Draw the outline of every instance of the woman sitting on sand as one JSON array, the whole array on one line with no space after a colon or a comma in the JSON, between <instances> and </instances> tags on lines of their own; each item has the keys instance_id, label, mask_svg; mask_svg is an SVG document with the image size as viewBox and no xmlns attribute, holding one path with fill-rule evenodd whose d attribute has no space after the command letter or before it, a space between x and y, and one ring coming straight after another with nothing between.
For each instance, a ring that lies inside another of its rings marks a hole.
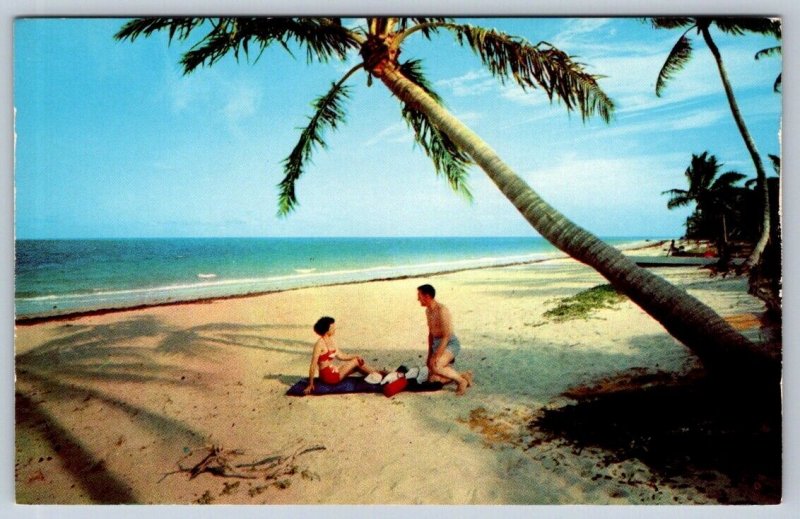
<instances>
[{"instance_id":1,"label":"woman sitting on sand","mask_svg":"<svg viewBox=\"0 0 800 519\"><path fill-rule=\"evenodd\" d=\"M332 317L321 317L314 326L314 330L320 337L314 345L309 371L309 382L304 394L310 394L314 389L314 377L315 371L318 367L320 380L327 384L336 384L351 373L357 370L367 375L379 371L367 365L362 357L345 354L336 347L334 336L336 330L335 321ZM337 367L333 362L334 358L345 362Z\"/></svg>"}]
</instances>

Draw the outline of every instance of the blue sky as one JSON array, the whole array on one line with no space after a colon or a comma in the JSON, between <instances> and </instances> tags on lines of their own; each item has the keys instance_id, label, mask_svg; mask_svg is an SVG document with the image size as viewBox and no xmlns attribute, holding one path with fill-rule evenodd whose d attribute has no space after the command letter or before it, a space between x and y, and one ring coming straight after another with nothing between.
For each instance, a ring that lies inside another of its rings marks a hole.
<instances>
[{"instance_id":1,"label":"blue sky","mask_svg":"<svg viewBox=\"0 0 800 519\"><path fill-rule=\"evenodd\" d=\"M256 64L228 59L184 77L177 61L189 45L177 41L168 47L165 34L129 43L112 40L124 20L102 19L19 19L14 26L14 66L16 226L17 238L208 236L367 236L536 235L480 170L473 167L469 182L475 198L471 204L453 193L435 171L399 116L399 104L379 82L368 88L363 75L354 76L346 126L327 135L328 149L320 149L297 187L300 205L288 218L277 218L277 184L282 177L281 161L290 153L311 110L310 103L356 62L307 65L303 50L292 56L278 48L267 51ZM657 31L633 18L513 18L469 20L536 41L546 40L585 63L590 72L605 76L600 84L618 106L611 124L569 115L561 104L550 104L543 93L501 84L483 69L478 58L445 33L428 41L418 35L407 40L402 59L418 58L449 109L483 137L537 192L571 219L599 236L681 236L687 210L668 211L663 190L686 186L683 173L693 153L711 152L729 169L754 177L753 168L729 111L714 63L702 39L694 36L695 57L658 98L653 91L658 72L680 31ZM762 155L780 153L781 96L772 92L772 83L782 67L780 56L754 61L756 51L775 44L774 40L751 35L735 38L715 33L744 116Z\"/></svg>"}]
</instances>

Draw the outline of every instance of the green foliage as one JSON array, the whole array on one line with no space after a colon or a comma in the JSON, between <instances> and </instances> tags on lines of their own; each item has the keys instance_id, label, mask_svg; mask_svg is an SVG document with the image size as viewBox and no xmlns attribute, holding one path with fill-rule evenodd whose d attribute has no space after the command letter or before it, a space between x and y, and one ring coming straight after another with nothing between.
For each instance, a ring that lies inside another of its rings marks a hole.
<instances>
[{"instance_id":1,"label":"green foliage","mask_svg":"<svg viewBox=\"0 0 800 519\"><path fill-rule=\"evenodd\" d=\"M467 44L501 82L513 78L523 89L542 88L549 98L561 100L569 111L578 110L584 119L595 114L608 121L614 109L613 103L600 88L597 82L598 77L585 72L583 65L545 41L532 45L523 39L490 29L457 24L446 18L399 18L379 17L367 18L366 25L345 27L339 18L269 17L163 18L152 17L130 20L115 35L115 39L133 41L139 37L148 37L158 32L167 32L169 40L190 41L191 47L180 57L184 72L188 74L202 66L212 66L226 56L258 60L268 46L278 45L291 54L294 49L305 49L307 62L325 62L331 59L346 60L353 50L359 50L364 62L353 68L325 94L313 102L314 113L301 133L298 143L283 163L284 177L279 184L278 214L284 216L297 206L295 186L310 162L313 151L318 147L325 148L324 133L337 128L345 119L344 103L351 93L344 83L358 69L372 70L370 62L384 60L387 45L397 45L395 56L400 52L400 44L406 36L418 32L426 38L445 30L454 32L460 45ZM415 140L432 161L437 174L443 175L454 190L469 200L473 198L467 186L468 168L473 163L471 158L414 106L404 105L402 115L415 134ZM437 102L442 102L424 76L418 61L411 60L397 65L406 78L418 85Z\"/></svg>"},{"instance_id":2,"label":"green foliage","mask_svg":"<svg viewBox=\"0 0 800 519\"><path fill-rule=\"evenodd\" d=\"M656 84L656 95L660 97L668 81L688 63L691 58L692 48L690 39L684 34L677 41L667 58L659 73Z\"/></svg>"},{"instance_id":3,"label":"green foliage","mask_svg":"<svg viewBox=\"0 0 800 519\"><path fill-rule=\"evenodd\" d=\"M403 105L402 116L415 133L415 139L432 161L437 174L444 174L453 190L462 195L468 200L472 200L472 195L466 183L468 176L467 167L473 163L469 156L460 150L450 138L430 122L426 114L408 105ZM400 64L400 70L404 76L419 86L435 100L441 104L441 99L424 76L419 61L413 60Z\"/></svg>"},{"instance_id":4,"label":"green foliage","mask_svg":"<svg viewBox=\"0 0 800 519\"><path fill-rule=\"evenodd\" d=\"M252 45L258 49L258 57L270 44L277 43L291 53L288 44L293 41L306 48L307 59L310 63L315 59L324 62L331 58L346 59L348 50L358 48L358 43L349 30L341 25L339 18L234 17L230 18L139 18L126 23L114 37L118 40L134 40L139 36L149 36L158 31L167 30L171 39L187 40L195 30L202 28L208 30L193 47L181 57L181 62L187 74L202 66L211 66L230 53L238 60L240 55L249 56Z\"/></svg>"},{"instance_id":5,"label":"green foliage","mask_svg":"<svg viewBox=\"0 0 800 519\"><path fill-rule=\"evenodd\" d=\"M689 190L673 189L661 192L670 196L667 207L673 209L695 203L695 210L687 219L687 238L698 239L713 239L723 243L730 237L750 238L754 228L752 222L757 222L755 215L754 193L749 189L736 186L736 184L745 178L742 174L732 171L719 174L722 165L715 156L706 151L699 155L692 154L691 165L683 172L689 185Z\"/></svg>"},{"instance_id":6,"label":"green foliage","mask_svg":"<svg viewBox=\"0 0 800 519\"><path fill-rule=\"evenodd\" d=\"M656 17L645 19L656 29L685 29L668 56L659 74L656 84L656 95L660 96L667 83L674 75L685 67L692 57L692 46L687 34L694 29L699 33L706 31L712 25L722 32L736 36L743 35L747 32L763 35L772 36L779 40L782 36L780 20L763 17L743 17L739 16L705 17ZM780 47L759 51L756 57L768 56L780 51ZM780 74L774 85L776 92L780 87Z\"/></svg>"},{"instance_id":7,"label":"green foliage","mask_svg":"<svg viewBox=\"0 0 800 519\"><path fill-rule=\"evenodd\" d=\"M572 60L570 56L546 42L533 45L523 38L516 37L494 30L468 25L446 24L442 27L455 32L459 45L467 44L481 59L490 72L502 82L511 78L524 89L541 87L550 99L558 98L564 103L568 111L579 110L583 119L595 114L609 122L614 109L613 101L601 90L597 82L599 77L586 73L581 63Z\"/></svg>"},{"instance_id":8,"label":"green foliage","mask_svg":"<svg viewBox=\"0 0 800 519\"><path fill-rule=\"evenodd\" d=\"M574 296L561 299L556 307L544 312L543 317L559 322L577 319L587 319L594 311L607 308L612 308L617 304L625 300L627 297L621 294L610 284L596 286L578 293Z\"/></svg>"},{"instance_id":9,"label":"green foliage","mask_svg":"<svg viewBox=\"0 0 800 519\"><path fill-rule=\"evenodd\" d=\"M324 131L328 129L335 130L339 124L345 122L345 112L342 104L349 96L349 88L341 82L331 84L331 89L325 94L316 99L312 104L315 111L314 115L309 118L309 124L301 133L299 141L288 157L284 161L284 170L285 176L279 185L279 215L286 215L296 207L297 201L295 190L295 184L303 172L305 166L310 160L311 153L316 145L326 149L327 146L323 138Z\"/></svg>"}]
</instances>

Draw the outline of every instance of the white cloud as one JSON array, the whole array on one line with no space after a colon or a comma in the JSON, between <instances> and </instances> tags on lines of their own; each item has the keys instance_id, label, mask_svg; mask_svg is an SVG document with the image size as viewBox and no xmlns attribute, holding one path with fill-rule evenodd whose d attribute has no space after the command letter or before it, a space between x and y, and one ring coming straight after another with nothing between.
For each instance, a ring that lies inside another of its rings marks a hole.
<instances>
[{"instance_id":1,"label":"white cloud","mask_svg":"<svg viewBox=\"0 0 800 519\"><path fill-rule=\"evenodd\" d=\"M511 84L502 85L500 92L503 99L510 101L516 104L523 105L528 107L532 106L545 107L550 105L550 101L545 92L541 88L524 90L515 83Z\"/></svg>"},{"instance_id":2,"label":"white cloud","mask_svg":"<svg viewBox=\"0 0 800 519\"><path fill-rule=\"evenodd\" d=\"M373 146L379 143L409 143L413 142L412 132L404 122L399 122L390 125L377 133L365 142L363 146Z\"/></svg>"},{"instance_id":3,"label":"white cloud","mask_svg":"<svg viewBox=\"0 0 800 519\"><path fill-rule=\"evenodd\" d=\"M606 233L603 229L619 228L619 219L635 214L640 221L636 225L647 227L644 222L649 218L663 220L677 217L666 210L666 197L660 193L665 190L681 186L683 179L681 173L686 168L687 157L680 154L665 154L614 158L602 157L568 156L551 166L526 172L521 175L537 193L562 213L580 224Z\"/></svg>"},{"instance_id":4,"label":"white cloud","mask_svg":"<svg viewBox=\"0 0 800 519\"><path fill-rule=\"evenodd\" d=\"M223 93L224 104L221 109L224 116L229 124L235 125L242 120L250 117L257 112L261 98L261 91L246 83L241 82L231 84L227 86L227 91Z\"/></svg>"},{"instance_id":5,"label":"white cloud","mask_svg":"<svg viewBox=\"0 0 800 519\"><path fill-rule=\"evenodd\" d=\"M174 113L180 113L193 108L199 102L205 102L206 93L205 83L202 79L196 76L187 76L174 73L170 73L165 75L167 79L167 94L169 98L171 108Z\"/></svg>"},{"instance_id":6,"label":"white cloud","mask_svg":"<svg viewBox=\"0 0 800 519\"><path fill-rule=\"evenodd\" d=\"M693 130L710 127L721 122L726 122L731 118L730 111L724 108L712 110L691 111L685 110L672 110L656 118L648 117L645 122L629 122L612 124L609 128L603 130L604 137L618 137L630 135L637 136L645 136L649 133L660 133ZM653 116L653 110L650 110L647 115Z\"/></svg>"},{"instance_id":7,"label":"white cloud","mask_svg":"<svg viewBox=\"0 0 800 519\"><path fill-rule=\"evenodd\" d=\"M598 37L598 33L613 20L605 18L580 18L578 19L570 19L567 23L567 28L552 38L552 42L556 47L569 53L573 53L570 47L575 45L580 42L584 41L584 37L588 36L596 41Z\"/></svg>"},{"instance_id":8,"label":"white cloud","mask_svg":"<svg viewBox=\"0 0 800 519\"><path fill-rule=\"evenodd\" d=\"M496 89L499 83L488 71L481 69L477 69L460 76L436 81L436 86L450 89L453 95L460 97L483 95Z\"/></svg>"}]
</instances>

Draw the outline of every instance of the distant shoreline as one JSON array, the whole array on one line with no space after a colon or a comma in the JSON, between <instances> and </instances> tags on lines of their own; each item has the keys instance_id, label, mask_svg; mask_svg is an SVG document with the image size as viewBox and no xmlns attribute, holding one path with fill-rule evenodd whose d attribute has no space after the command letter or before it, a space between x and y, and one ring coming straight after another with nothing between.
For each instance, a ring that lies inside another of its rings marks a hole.
<instances>
[{"instance_id":1,"label":"distant shoreline","mask_svg":"<svg viewBox=\"0 0 800 519\"><path fill-rule=\"evenodd\" d=\"M208 304L219 301L258 297L271 294L295 291L309 288L341 286L427 277L432 277L467 271L530 265L561 259L570 258L567 254L559 251L548 257L500 264L449 269L426 273L391 276L363 280L341 281L304 286L250 292L235 294L136 304L128 306L120 306L71 311L61 313L43 314L20 317L15 317L15 326L30 326L42 323L58 321L69 321L87 317L162 307L201 304ZM630 252L659 247L667 242L667 240L639 240L617 246L620 251Z\"/></svg>"}]
</instances>

